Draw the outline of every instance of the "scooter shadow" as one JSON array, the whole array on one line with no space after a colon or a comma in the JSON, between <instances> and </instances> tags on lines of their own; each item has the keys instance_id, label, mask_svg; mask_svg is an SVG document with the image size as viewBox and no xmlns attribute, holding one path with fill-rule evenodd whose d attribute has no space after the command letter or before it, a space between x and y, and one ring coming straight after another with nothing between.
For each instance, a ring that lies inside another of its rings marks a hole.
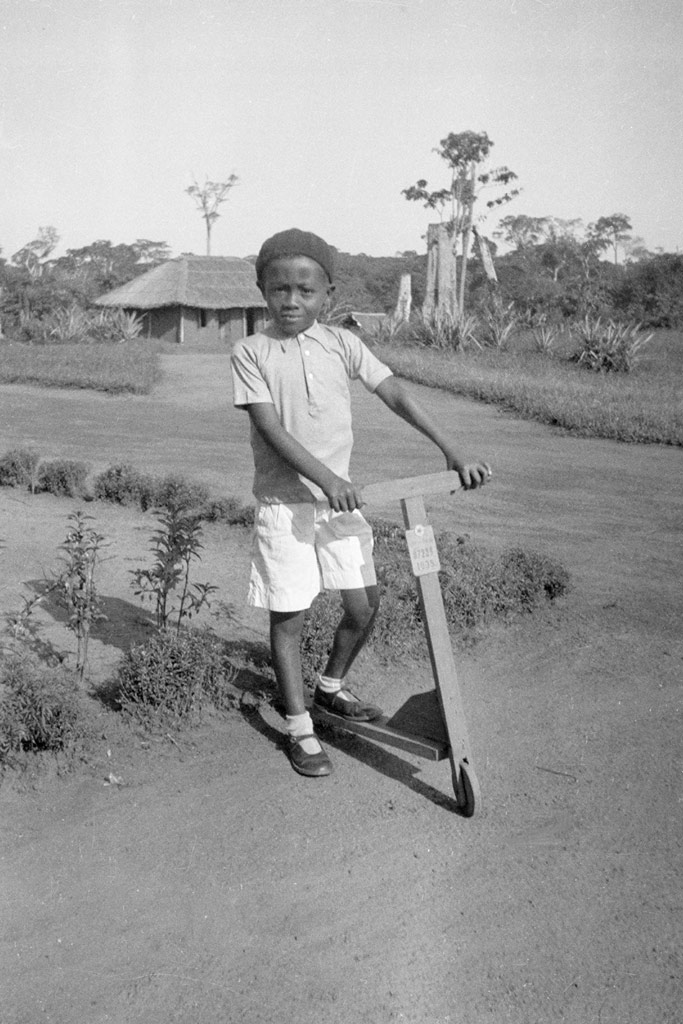
<instances>
[{"instance_id":1,"label":"scooter shadow","mask_svg":"<svg viewBox=\"0 0 683 1024\"><path fill-rule=\"evenodd\" d=\"M326 745L350 757L406 787L437 806L455 814L461 815L461 811L453 797L424 782L419 776L418 768L373 742L357 735L346 732L342 729L325 723L316 724L316 732ZM241 707L241 713L244 719L253 729L266 738L285 754L284 747L284 735L268 723L257 708ZM450 773L444 765L444 775L450 785Z\"/></svg>"}]
</instances>

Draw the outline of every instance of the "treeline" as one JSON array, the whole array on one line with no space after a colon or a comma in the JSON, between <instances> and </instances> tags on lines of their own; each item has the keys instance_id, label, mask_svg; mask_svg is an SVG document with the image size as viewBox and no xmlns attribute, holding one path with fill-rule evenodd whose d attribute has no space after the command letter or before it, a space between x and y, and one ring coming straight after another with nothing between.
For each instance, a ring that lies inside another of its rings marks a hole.
<instances>
[{"instance_id":1,"label":"treeline","mask_svg":"<svg viewBox=\"0 0 683 1024\"><path fill-rule=\"evenodd\" d=\"M496 239L488 239L498 280L495 290L505 303L513 303L519 319L560 321L588 315L638 321L647 327L683 327L683 254L650 253L624 233L610 239L610 259L606 258L605 236L583 230L580 222L518 216L502 220L496 238L515 248L498 254ZM47 228L8 261L0 255L0 335L11 340L31 340L37 322L69 308L89 309L96 298L173 257L167 243L140 239L130 244L99 240L79 249L70 249L61 258L51 258L58 239L54 228ZM427 255L411 251L385 257L337 252L337 306L360 312L390 312L395 308L401 274L411 274L413 310L420 310L425 294ZM471 311L485 310L492 302L492 286L488 279L477 247L470 256L466 306Z\"/></svg>"}]
</instances>

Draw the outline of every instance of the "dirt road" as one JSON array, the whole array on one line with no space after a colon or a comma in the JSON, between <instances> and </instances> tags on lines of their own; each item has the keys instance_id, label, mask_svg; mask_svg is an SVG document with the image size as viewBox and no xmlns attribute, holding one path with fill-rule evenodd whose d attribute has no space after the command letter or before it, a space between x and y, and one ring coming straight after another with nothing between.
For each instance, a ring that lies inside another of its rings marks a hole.
<instances>
[{"instance_id":1,"label":"dirt road","mask_svg":"<svg viewBox=\"0 0 683 1024\"><path fill-rule=\"evenodd\" d=\"M534 547L560 558L572 573L573 589L560 605L494 633L475 650L457 653L464 700L484 800L482 812L468 821L452 813L447 769L341 735L326 739L336 770L328 780L304 780L292 773L278 745L279 720L270 708L210 721L176 741L128 734L105 709L91 759L68 778L6 779L2 785L0 999L2 1024L130 1024L239 1024L243 1022L465 1024L680 1024L683 1000L681 671L683 665L680 485L683 455L679 450L574 439L435 391L413 389L461 439L463 449L493 462L496 483L483 492L430 503L433 521L486 544ZM246 499L251 485L245 418L230 409L226 363L215 355L164 357L164 382L151 398L106 398L88 393L0 387L0 451L31 440L43 455L86 458L98 469L122 457L154 472L176 470ZM0 610L16 609L19 586L52 562L73 502L0 490L3 583ZM94 646L94 673L105 677L140 623L126 574L145 557L150 521L136 513L95 503L88 507L113 545L100 587L118 616ZM438 453L370 396L357 393L355 479L368 481L441 469ZM247 562L245 535L219 526L208 528L202 571L239 608ZM363 692L394 710L415 690L429 685L428 665L377 666L366 659L361 666ZM264 622L240 611L239 626L217 625L261 639ZM64 627L47 623L45 628L67 645ZM124 784L104 785L110 772Z\"/></svg>"}]
</instances>

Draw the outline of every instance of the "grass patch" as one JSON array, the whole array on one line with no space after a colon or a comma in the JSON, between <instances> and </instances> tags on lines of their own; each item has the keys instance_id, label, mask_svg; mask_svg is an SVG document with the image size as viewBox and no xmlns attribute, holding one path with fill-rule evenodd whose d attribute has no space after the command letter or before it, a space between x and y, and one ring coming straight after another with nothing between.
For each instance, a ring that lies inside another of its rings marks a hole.
<instances>
[{"instance_id":1,"label":"grass patch","mask_svg":"<svg viewBox=\"0 0 683 1024\"><path fill-rule=\"evenodd\" d=\"M605 438L627 442L656 443L683 446L683 338L677 332L658 332L637 368L629 374L595 374L571 361L568 352L555 357L530 350L528 339L522 338L513 350L452 353L437 352L423 347L383 346L376 352L396 374L409 380L488 403L522 417L559 427L576 436Z\"/></svg>"},{"instance_id":2,"label":"grass patch","mask_svg":"<svg viewBox=\"0 0 683 1024\"><path fill-rule=\"evenodd\" d=\"M54 345L3 344L0 348L0 384L27 384L51 387L92 389L114 395L123 393L148 394L160 377L160 365L157 350L143 343L133 342L107 345L62 344Z\"/></svg>"}]
</instances>

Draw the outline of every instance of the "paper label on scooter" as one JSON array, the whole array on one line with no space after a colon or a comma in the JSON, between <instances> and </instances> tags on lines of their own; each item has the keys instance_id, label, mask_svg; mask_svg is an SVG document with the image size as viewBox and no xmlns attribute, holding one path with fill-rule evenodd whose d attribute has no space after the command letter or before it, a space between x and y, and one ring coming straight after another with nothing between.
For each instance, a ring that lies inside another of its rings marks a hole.
<instances>
[{"instance_id":1,"label":"paper label on scooter","mask_svg":"<svg viewBox=\"0 0 683 1024\"><path fill-rule=\"evenodd\" d=\"M432 526L426 525L419 525L414 528L405 532L413 572L416 577L441 570L436 543Z\"/></svg>"}]
</instances>

